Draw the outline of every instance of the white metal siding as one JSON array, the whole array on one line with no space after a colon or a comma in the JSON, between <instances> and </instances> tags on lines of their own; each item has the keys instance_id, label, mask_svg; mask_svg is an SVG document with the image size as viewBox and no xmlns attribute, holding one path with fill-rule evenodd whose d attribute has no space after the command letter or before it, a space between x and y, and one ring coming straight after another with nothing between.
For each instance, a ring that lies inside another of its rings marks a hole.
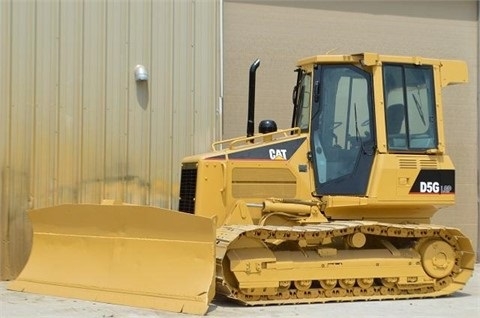
<instances>
[{"instance_id":1,"label":"white metal siding","mask_svg":"<svg viewBox=\"0 0 480 318\"><path fill-rule=\"evenodd\" d=\"M175 208L178 196L180 161L184 156L208 150L211 141L220 138L220 119L217 113L221 83L220 0L159 1L149 0L116 1L96 0L71 1L0 1L0 162L1 175L0 192L1 279L13 278L22 268L30 249L30 225L25 212L29 209L68 203L98 203L103 199L118 199L126 202ZM133 71L137 64L144 64L149 74L149 81L136 83Z\"/></svg>"}]
</instances>

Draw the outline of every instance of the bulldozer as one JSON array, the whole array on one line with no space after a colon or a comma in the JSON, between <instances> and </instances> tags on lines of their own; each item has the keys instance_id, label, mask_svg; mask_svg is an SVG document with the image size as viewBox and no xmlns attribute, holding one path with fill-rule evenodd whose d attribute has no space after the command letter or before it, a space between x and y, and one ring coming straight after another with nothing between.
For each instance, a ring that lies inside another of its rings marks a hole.
<instances>
[{"instance_id":1,"label":"bulldozer","mask_svg":"<svg viewBox=\"0 0 480 318\"><path fill-rule=\"evenodd\" d=\"M245 305L317 303L364 300L385 300L435 297L452 294L461 289L472 275L476 258L472 243L459 229L430 223L432 216L441 208L455 204L455 167L446 153L441 89L448 85L468 82L468 73L465 61L362 53L349 55L319 55L299 60L295 71L297 79L293 91L293 112L291 128L279 129L273 120L262 120L255 134L255 79L260 60L250 65L247 128L247 136L214 142L211 152L187 157L182 162L178 211L109 201L99 204L68 204L29 211L33 227L33 245L28 262L18 278L9 284L8 289L195 314L206 314L215 295L223 295Z\"/></svg>"}]
</instances>

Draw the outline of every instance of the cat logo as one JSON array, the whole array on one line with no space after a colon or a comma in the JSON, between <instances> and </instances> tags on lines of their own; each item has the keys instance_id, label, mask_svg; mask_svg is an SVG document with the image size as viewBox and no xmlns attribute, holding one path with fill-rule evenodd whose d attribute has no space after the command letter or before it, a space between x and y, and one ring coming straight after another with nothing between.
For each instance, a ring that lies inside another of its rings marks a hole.
<instances>
[{"instance_id":1,"label":"cat logo","mask_svg":"<svg viewBox=\"0 0 480 318\"><path fill-rule=\"evenodd\" d=\"M269 155L270 159L275 160L287 160L287 150L285 149L269 149Z\"/></svg>"}]
</instances>

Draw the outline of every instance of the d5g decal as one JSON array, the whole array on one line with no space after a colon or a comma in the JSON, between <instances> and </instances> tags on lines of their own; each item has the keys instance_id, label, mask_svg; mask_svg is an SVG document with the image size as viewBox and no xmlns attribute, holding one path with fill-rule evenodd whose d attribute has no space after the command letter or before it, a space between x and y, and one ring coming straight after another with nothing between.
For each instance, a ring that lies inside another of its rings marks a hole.
<instances>
[{"instance_id":1,"label":"d5g decal","mask_svg":"<svg viewBox=\"0 0 480 318\"><path fill-rule=\"evenodd\" d=\"M455 193L455 170L421 170L416 179L409 193L416 194L414 193L423 194L451 194Z\"/></svg>"}]
</instances>

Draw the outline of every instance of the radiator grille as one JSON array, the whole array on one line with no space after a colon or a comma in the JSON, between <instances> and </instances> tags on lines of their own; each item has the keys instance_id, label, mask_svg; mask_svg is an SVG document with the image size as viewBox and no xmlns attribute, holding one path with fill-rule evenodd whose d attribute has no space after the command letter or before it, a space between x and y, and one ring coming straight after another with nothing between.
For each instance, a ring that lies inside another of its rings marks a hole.
<instances>
[{"instance_id":1,"label":"radiator grille","mask_svg":"<svg viewBox=\"0 0 480 318\"><path fill-rule=\"evenodd\" d=\"M181 176L180 194L179 207L179 211L187 213L194 213L195 209L195 202L197 174L197 168L194 166L188 166L186 165L182 167Z\"/></svg>"}]
</instances>

